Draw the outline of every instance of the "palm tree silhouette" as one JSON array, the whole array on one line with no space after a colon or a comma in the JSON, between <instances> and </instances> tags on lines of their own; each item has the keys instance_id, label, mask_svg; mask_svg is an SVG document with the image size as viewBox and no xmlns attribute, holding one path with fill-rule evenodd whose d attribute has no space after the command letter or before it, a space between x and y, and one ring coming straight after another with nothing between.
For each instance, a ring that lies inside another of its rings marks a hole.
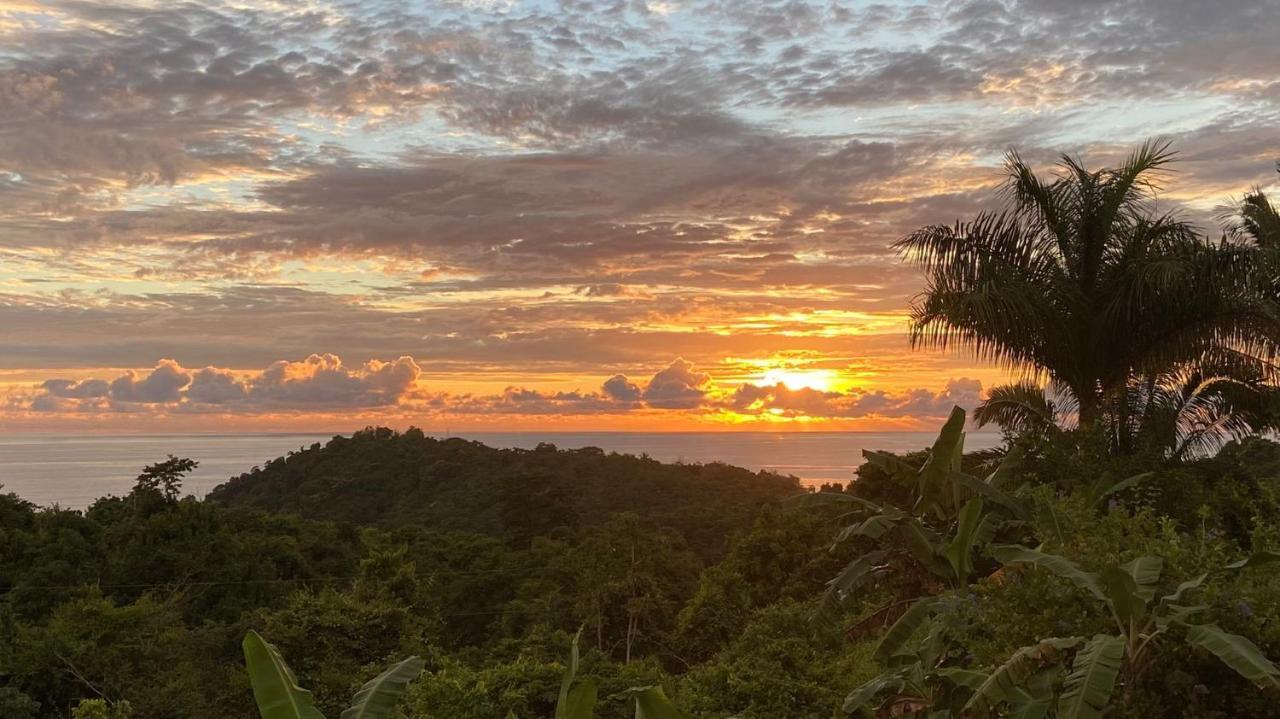
<instances>
[{"instance_id":1,"label":"palm tree silhouette","mask_svg":"<svg viewBox=\"0 0 1280 719\"><path fill-rule=\"evenodd\" d=\"M1261 241L1209 240L1172 212L1156 212L1157 181L1175 157L1167 141L1148 141L1115 169L1089 170L1078 159L1063 155L1054 178L1042 179L1013 151L1005 159L1004 208L953 225L923 227L894 245L926 272L926 289L911 305L911 339L914 347L959 348L1023 374L1023 381L994 389L974 416L980 425L993 422L1013 431L1056 425L1073 416L1081 424L1102 424L1115 451L1127 452L1154 438L1170 453L1181 453L1219 437L1269 426L1270 384L1277 376L1275 360L1280 341L1280 315L1271 263ZM1251 209L1245 228L1274 228L1274 208L1264 202L1246 201Z\"/></svg>"}]
</instances>

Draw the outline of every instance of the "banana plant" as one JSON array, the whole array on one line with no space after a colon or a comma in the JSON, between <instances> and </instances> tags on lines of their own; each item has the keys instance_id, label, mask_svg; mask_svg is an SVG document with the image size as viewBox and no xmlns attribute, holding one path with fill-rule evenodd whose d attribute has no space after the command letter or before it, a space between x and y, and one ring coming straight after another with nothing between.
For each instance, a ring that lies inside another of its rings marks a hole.
<instances>
[{"instance_id":1,"label":"banana plant","mask_svg":"<svg viewBox=\"0 0 1280 719\"><path fill-rule=\"evenodd\" d=\"M960 600L948 597L929 597L915 602L884 635L873 653L880 664L890 667L885 672L854 689L845 699L842 710L853 715L869 710L876 716L944 716L948 713L957 716L975 687L985 679L985 674L949 664L967 652L949 637L950 619L955 615L948 610ZM926 626L928 630L923 640L908 649L903 649Z\"/></svg>"},{"instance_id":2,"label":"banana plant","mask_svg":"<svg viewBox=\"0 0 1280 719\"><path fill-rule=\"evenodd\" d=\"M1151 664L1157 644L1180 633L1186 643L1210 653L1252 683L1265 687L1280 688L1280 671L1250 639L1226 632L1216 625L1192 622L1192 618L1209 607L1187 603L1214 573L1206 573L1177 585L1172 592L1157 598L1163 566L1161 557L1144 556L1096 573L1083 570L1068 558L1017 545L993 545L992 556L1006 566L1032 566L1066 579L1101 603L1114 621L1116 633L1100 633L1090 637L1051 638L1023 648L980 682L963 708L963 716L988 716L1007 706L1019 717L1045 717L1052 712L1059 719L1097 719L1112 706L1117 685L1132 686ZM1280 553L1262 552L1220 568L1219 572L1244 569L1280 561ZM1054 683L1042 681L1042 676L1067 671L1056 699L1044 691Z\"/></svg>"},{"instance_id":3,"label":"banana plant","mask_svg":"<svg viewBox=\"0 0 1280 719\"><path fill-rule=\"evenodd\" d=\"M943 617L937 616L922 625L930 627L929 632L914 652L899 653L887 659L892 668L855 689L846 697L843 708L846 713L855 714L871 710L874 716L943 718L972 716L966 709L971 698L991 678L987 673L949 662L962 661L967 649L946 638ZM1022 649L1003 668L997 684L1008 689L1005 698L1011 709L1010 716L1031 719L1044 716L1053 699L1053 688L1062 674L1060 667L1045 660L1075 646L1080 640L1052 638ZM876 651L884 663L884 641Z\"/></svg>"},{"instance_id":4,"label":"banana plant","mask_svg":"<svg viewBox=\"0 0 1280 719\"><path fill-rule=\"evenodd\" d=\"M579 644L581 629L572 641L569 664L563 677L554 713L554 719L593 719L598 696L598 687L595 680L589 678L579 681L577 677L580 661ZM632 689L628 692L635 703L635 719L690 719L688 715L677 708L659 687L650 686ZM519 719L512 710L507 715L507 719Z\"/></svg>"},{"instance_id":5,"label":"banana plant","mask_svg":"<svg viewBox=\"0 0 1280 719\"><path fill-rule=\"evenodd\" d=\"M589 678L575 683L580 658L579 643L581 632L581 628L573 639L568 667L562 681L553 719L593 719L598 692L596 681Z\"/></svg>"},{"instance_id":6,"label":"banana plant","mask_svg":"<svg viewBox=\"0 0 1280 719\"><path fill-rule=\"evenodd\" d=\"M929 580L926 595L935 594L944 587L964 587L974 578L975 566L973 560L975 549L990 543L1003 528L1030 520L1029 506L1004 489L1014 475L1019 457L1015 454L1007 455L985 479L961 472L966 415L964 410L955 406L922 464L918 466L889 453L864 451L865 458L911 489L911 507L883 506L844 492L823 492L797 497L792 503L803 506L840 506L849 510L839 517L850 522L837 533L833 548L854 537L866 537L876 543L876 548L851 560L828 584L814 618L821 623L833 621L849 598L878 575L890 570L892 560L916 565ZM870 619L886 622L908 603L897 601L873 613Z\"/></svg>"},{"instance_id":7,"label":"banana plant","mask_svg":"<svg viewBox=\"0 0 1280 719\"><path fill-rule=\"evenodd\" d=\"M262 719L325 719L315 704L313 694L299 685L294 674L276 648L261 637L257 632L250 630L243 641L242 646L255 700ZM396 705L410 683L420 675L426 665L423 660L415 656L397 663L368 682L355 694L349 707L341 713L341 719L390 719Z\"/></svg>"}]
</instances>

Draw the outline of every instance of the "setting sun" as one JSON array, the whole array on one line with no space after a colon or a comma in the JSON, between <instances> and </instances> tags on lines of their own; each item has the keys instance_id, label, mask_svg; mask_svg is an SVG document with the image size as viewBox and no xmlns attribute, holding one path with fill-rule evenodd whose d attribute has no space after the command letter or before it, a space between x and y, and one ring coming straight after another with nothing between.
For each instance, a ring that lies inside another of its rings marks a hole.
<instances>
[{"instance_id":1,"label":"setting sun","mask_svg":"<svg viewBox=\"0 0 1280 719\"><path fill-rule=\"evenodd\" d=\"M831 370L818 369L814 370L804 370L785 368L775 368L766 371L757 384L763 386L773 386L780 383L793 390L804 389L811 389L824 392L831 391L836 379L836 373Z\"/></svg>"}]
</instances>

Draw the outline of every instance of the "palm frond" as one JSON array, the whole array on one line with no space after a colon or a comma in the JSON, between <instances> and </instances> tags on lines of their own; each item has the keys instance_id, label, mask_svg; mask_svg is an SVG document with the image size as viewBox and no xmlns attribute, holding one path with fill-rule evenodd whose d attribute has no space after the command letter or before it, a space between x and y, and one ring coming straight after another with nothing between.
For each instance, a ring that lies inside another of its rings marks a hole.
<instances>
[{"instance_id":1,"label":"palm frond","mask_svg":"<svg viewBox=\"0 0 1280 719\"><path fill-rule=\"evenodd\" d=\"M1050 399L1044 387L1030 381L992 387L985 401L974 410L973 417L979 427L995 424L1005 431L1013 433L1044 432L1056 429L1060 418L1055 403Z\"/></svg>"}]
</instances>

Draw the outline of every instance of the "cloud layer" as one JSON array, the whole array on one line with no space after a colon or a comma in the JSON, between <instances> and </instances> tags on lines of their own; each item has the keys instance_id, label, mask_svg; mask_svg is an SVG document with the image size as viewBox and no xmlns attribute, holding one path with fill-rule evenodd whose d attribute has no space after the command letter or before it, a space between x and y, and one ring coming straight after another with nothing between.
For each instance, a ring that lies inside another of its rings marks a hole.
<instances>
[{"instance_id":1,"label":"cloud layer","mask_svg":"<svg viewBox=\"0 0 1280 719\"><path fill-rule=\"evenodd\" d=\"M236 415L386 409L433 419L481 415L514 417L615 415L639 412L678 412L697 417L736 417L743 420L766 415L772 419L913 419L929 421L946 416L954 405L971 408L982 399L982 383L974 379L953 379L939 393L922 388L898 392L856 390L824 391L790 387L786 384L718 383L684 358L677 358L642 382L634 382L620 373L608 378L594 391L548 391L512 386L493 394L439 392L420 380L424 371L412 357L387 362L372 360L359 367L347 367L334 355L313 355L298 361L280 360L260 371L243 373L211 367L193 370L167 358L145 373L129 371L112 379L45 379L31 395L12 403L11 408L40 413L98 414L127 412L166 416L192 412Z\"/></svg>"},{"instance_id":2,"label":"cloud layer","mask_svg":"<svg viewBox=\"0 0 1280 719\"><path fill-rule=\"evenodd\" d=\"M395 405L410 395L422 371L410 356L387 362L372 360L357 367L346 367L338 356L313 354L299 361L278 360L260 372L244 374L213 367L190 370L171 359L161 359L151 371L142 374L131 370L111 380L93 378L74 381L55 379L43 381L30 406L36 411L135 411L206 410L270 412L279 410L365 408Z\"/></svg>"},{"instance_id":3,"label":"cloud layer","mask_svg":"<svg viewBox=\"0 0 1280 719\"><path fill-rule=\"evenodd\" d=\"M0 370L22 378L95 377L99 380L52 383L39 396L44 408L167 406L215 408L400 407L423 381L398 361L373 367L376 358L412 356L452 406L669 412L728 411L761 419L813 412L832 417L911 411L910 391L969 396L945 378L1000 379L1000 372L956 357L911 355L903 336L904 310L921 281L887 246L921 224L953 221L994 203L1000 155L1011 145L1037 165L1069 150L1099 165L1153 134L1173 137L1183 160L1161 197L1216 234L1213 208L1255 184L1275 184L1273 162L1280 157L1280 43L1274 42L1278 0L1095 0L1073 3L1026 0L854 3L802 0L563 2L85 3L33 0L0 5ZM847 379L843 393L759 386L746 373L797 358ZM179 356L193 368L155 362ZM320 358L275 366L280 357Z\"/></svg>"}]
</instances>

